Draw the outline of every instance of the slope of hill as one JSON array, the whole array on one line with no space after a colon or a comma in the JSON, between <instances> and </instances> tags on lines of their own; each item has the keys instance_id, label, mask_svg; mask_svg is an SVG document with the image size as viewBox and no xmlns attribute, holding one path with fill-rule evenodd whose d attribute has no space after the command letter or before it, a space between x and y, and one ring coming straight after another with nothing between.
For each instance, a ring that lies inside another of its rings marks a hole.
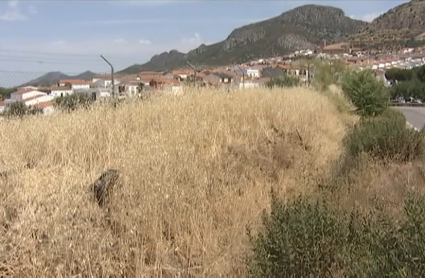
<instances>
[{"instance_id":1,"label":"slope of hill","mask_svg":"<svg viewBox=\"0 0 425 278\"><path fill-rule=\"evenodd\" d=\"M75 76L66 75L66 74L59 72L50 72L46 74L21 85L22 86L48 86L59 82L59 80L66 79L78 79L89 80L93 78L96 74L90 71L85 72Z\"/></svg>"},{"instance_id":2,"label":"slope of hill","mask_svg":"<svg viewBox=\"0 0 425 278\"><path fill-rule=\"evenodd\" d=\"M194 64L211 65L219 65L245 61L250 59L266 57L273 55L283 55L298 49L314 48L322 44L323 40L332 43L343 41L368 25L368 23L347 17L341 9L328 6L312 5L304 5L283 13L279 16L263 21L247 25L236 29L223 41L210 45L202 45L186 54L175 50L156 55L147 63L142 65L134 65L121 71L121 73L135 73L144 70L165 70L185 66L186 59Z\"/></svg>"},{"instance_id":3,"label":"slope of hill","mask_svg":"<svg viewBox=\"0 0 425 278\"><path fill-rule=\"evenodd\" d=\"M364 29L373 31L394 30L406 29L415 30L425 30L425 0L414 0L409 2L402 4L394 8L383 14L377 18L369 25Z\"/></svg>"},{"instance_id":4,"label":"slope of hill","mask_svg":"<svg viewBox=\"0 0 425 278\"><path fill-rule=\"evenodd\" d=\"M399 49L403 47L408 47L424 45L425 41L423 35L425 31L425 0L414 0L395 7L378 17L365 27L357 34L350 37L350 40L359 42L362 41L366 41L368 46L375 48Z\"/></svg>"}]
</instances>

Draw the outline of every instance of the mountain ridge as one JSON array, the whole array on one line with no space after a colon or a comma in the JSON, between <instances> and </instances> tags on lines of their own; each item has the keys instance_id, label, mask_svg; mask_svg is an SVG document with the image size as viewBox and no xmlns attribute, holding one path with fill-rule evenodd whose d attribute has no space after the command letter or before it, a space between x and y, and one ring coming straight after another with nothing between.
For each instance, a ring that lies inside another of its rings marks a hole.
<instances>
[{"instance_id":1,"label":"mountain ridge","mask_svg":"<svg viewBox=\"0 0 425 278\"><path fill-rule=\"evenodd\" d=\"M130 66L118 73L135 73L145 70L151 71L158 70L165 70L182 67L188 60L193 64L212 65L239 63L250 59L267 57L273 55L287 54L297 49L304 48L316 48L325 40L330 43L341 42L368 25L370 23L348 17L342 9L333 7L313 4L308 4L289 10L269 19L245 25L235 29L222 41L209 45L202 44L198 47L186 53L173 50L153 56L146 64Z\"/></svg>"},{"instance_id":2,"label":"mountain ridge","mask_svg":"<svg viewBox=\"0 0 425 278\"><path fill-rule=\"evenodd\" d=\"M49 86L54 84L59 83L60 80L67 79L78 79L89 80L93 78L97 74L93 72L89 71L84 72L74 76L65 74L59 71L53 71L45 74L39 77L25 83L17 87L32 86Z\"/></svg>"}]
</instances>

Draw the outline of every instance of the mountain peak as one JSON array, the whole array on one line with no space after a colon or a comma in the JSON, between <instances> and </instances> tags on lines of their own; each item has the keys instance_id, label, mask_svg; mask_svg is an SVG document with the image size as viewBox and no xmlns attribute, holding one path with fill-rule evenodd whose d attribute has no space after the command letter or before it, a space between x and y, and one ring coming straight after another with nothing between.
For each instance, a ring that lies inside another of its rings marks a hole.
<instances>
[{"instance_id":1,"label":"mountain peak","mask_svg":"<svg viewBox=\"0 0 425 278\"><path fill-rule=\"evenodd\" d=\"M288 54L299 49L315 48L325 40L329 43L336 43L346 40L349 35L355 34L369 23L346 17L343 9L327 6L310 4L295 8L270 19L236 28L225 40L208 46L203 44L185 54L174 50L153 56L149 62L143 65L133 66L122 71L122 73L134 73L146 70L151 71L166 70L184 67L187 60L199 65L213 66L245 62L253 59Z\"/></svg>"}]
</instances>

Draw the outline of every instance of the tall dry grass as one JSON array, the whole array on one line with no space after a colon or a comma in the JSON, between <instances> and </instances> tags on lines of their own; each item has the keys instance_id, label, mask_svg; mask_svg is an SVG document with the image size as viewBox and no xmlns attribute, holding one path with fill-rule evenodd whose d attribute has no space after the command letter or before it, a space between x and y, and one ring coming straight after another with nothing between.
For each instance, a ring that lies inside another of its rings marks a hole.
<instances>
[{"instance_id":1,"label":"tall dry grass","mask_svg":"<svg viewBox=\"0 0 425 278\"><path fill-rule=\"evenodd\" d=\"M341 142L346 130L343 117L329 98L317 92L303 88L287 90L248 90L231 94L211 91L189 92L180 97L166 96L139 102L128 102L114 109L107 105L99 105L90 110L44 117L36 117L0 123L0 167L12 173L0 179L0 273L20 277L53 277L78 275L99 277L124 276L128 277L205 276L242 276L246 275L245 256L249 247L246 235L247 224L255 229L263 209L269 206L269 190L274 186L284 197L311 190L320 178L330 173L330 166L338 157L341 151ZM106 168L117 168L121 173L121 183L115 192L109 213L99 208L93 200L89 186Z\"/></svg>"}]
</instances>

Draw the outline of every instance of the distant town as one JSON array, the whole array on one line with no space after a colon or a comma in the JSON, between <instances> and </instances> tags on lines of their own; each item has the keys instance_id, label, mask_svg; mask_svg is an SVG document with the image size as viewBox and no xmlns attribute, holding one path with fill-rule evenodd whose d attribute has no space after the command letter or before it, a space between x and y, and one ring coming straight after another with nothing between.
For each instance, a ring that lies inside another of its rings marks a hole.
<instances>
[{"instance_id":1,"label":"distant town","mask_svg":"<svg viewBox=\"0 0 425 278\"><path fill-rule=\"evenodd\" d=\"M352 48L346 43L328 45L324 44L320 50L297 50L292 55L272 57L265 59L260 59L237 65L217 67L198 71L189 68L162 72L141 72L129 75L115 74L113 81L111 74L93 76L92 80L61 80L57 83L49 86L29 86L19 87L16 91L11 93L10 98L0 101L0 113L4 113L9 105L16 101L21 101L27 106L31 106L42 110L44 114L50 114L54 111L53 102L54 98L61 97L77 93L83 93L90 94L96 100L111 97L113 93L122 98L139 96L146 91L176 94L182 93L184 86L214 87L229 90L260 87L273 78L289 75L300 78L302 82L308 82L314 79L314 72L298 61L304 58L338 59L344 62L347 66L373 70L377 78L388 84L384 74L387 69L394 68L411 69L425 64L425 52L423 48L405 48L395 52L389 52L371 51L365 52L358 48ZM114 90L111 89L114 82Z\"/></svg>"}]
</instances>

